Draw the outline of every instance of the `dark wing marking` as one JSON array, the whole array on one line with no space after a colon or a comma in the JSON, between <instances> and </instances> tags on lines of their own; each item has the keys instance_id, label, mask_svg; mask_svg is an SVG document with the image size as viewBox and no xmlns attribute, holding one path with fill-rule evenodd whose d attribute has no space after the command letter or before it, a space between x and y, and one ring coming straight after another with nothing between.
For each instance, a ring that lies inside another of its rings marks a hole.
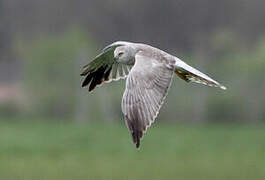
<instances>
[{"instance_id":1,"label":"dark wing marking","mask_svg":"<svg viewBox=\"0 0 265 180\"><path fill-rule=\"evenodd\" d=\"M136 56L135 64L130 72L126 82L126 89L123 96L122 103L122 111L124 115L127 126L132 136L134 142L138 149L140 145L140 141L148 127L153 123L163 103L171 83L172 78L173 74L173 69L168 69L165 64L142 54L138 53Z\"/></svg>"},{"instance_id":2,"label":"dark wing marking","mask_svg":"<svg viewBox=\"0 0 265 180\"><path fill-rule=\"evenodd\" d=\"M105 82L110 82L113 80L118 80L124 78L128 75L130 67L128 65L120 64L113 60L114 56L114 51L116 47L121 46L119 45L114 45L116 46L111 46L104 49L96 58L86 65L85 65L82 74L81 72L81 76L86 76L82 84L82 88L83 87L89 86L89 91L91 91L97 86Z\"/></svg>"}]
</instances>

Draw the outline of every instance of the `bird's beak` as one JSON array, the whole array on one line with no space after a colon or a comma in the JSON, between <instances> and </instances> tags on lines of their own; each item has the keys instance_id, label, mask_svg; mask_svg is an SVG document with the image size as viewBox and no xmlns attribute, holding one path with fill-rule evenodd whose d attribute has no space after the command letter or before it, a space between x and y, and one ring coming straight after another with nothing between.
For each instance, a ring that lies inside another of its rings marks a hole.
<instances>
[{"instance_id":1,"label":"bird's beak","mask_svg":"<svg viewBox=\"0 0 265 180\"><path fill-rule=\"evenodd\" d=\"M114 57L113 60L116 61L119 59L116 57Z\"/></svg>"}]
</instances>

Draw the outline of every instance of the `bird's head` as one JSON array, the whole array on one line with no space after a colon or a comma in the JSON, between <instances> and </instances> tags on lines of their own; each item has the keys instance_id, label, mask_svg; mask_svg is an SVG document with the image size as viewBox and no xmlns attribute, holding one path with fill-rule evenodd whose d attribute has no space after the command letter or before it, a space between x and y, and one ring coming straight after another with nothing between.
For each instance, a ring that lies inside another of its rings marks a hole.
<instances>
[{"instance_id":1,"label":"bird's head","mask_svg":"<svg viewBox=\"0 0 265 180\"><path fill-rule=\"evenodd\" d=\"M114 60L120 63L124 63L129 64L133 61L134 61L135 54L135 50L132 47L124 45L125 46L120 46L115 49L114 54Z\"/></svg>"}]
</instances>

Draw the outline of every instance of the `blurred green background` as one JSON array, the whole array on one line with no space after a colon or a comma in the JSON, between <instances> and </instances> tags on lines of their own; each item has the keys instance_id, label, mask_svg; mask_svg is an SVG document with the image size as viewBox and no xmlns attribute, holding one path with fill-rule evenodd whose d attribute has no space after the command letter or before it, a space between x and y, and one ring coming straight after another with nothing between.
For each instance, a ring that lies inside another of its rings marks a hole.
<instances>
[{"instance_id":1,"label":"blurred green background","mask_svg":"<svg viewBox=\"0 0 265 180\"><path fill-rule=\"evenodd\" d=\"M212 179L246 179L265 180L265 81L264 77L265 67L265 1L255 0L211 0L143 1L115 0L111 1L29 0L0 0L0 180L75 179L103 180L108 179ZM120 105L125 83L121 81L105 84L90 94L80 87L82 80L79 75L84 65L101 51L103 47L117 40L124 40L149 44L164 50L178 57L227 86L226 91L195 84L189 84L175 77L165 103L156 121L144 137L140 151L136 150L123 120Z\"/></svg>"}]
</instances>

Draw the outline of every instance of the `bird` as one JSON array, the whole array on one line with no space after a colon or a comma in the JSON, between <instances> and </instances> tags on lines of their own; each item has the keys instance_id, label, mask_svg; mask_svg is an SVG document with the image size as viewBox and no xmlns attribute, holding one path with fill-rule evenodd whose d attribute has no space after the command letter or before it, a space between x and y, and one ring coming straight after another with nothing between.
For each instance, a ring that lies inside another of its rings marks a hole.
<instances>
[{"instance_id":1,"label":"bird","mask_svg":"<svg viewBox=\"0 0 265 180\"><path fill-rule=\"evenodd\" d=\"M175 74L186 82L191 82L200 83L209 86L218 87L224 90L227 88L211 78L207 75L192 67L177 57L155 47L146 44L121 41L117 41L105 47L94 59L84 66L81 75L85 77L82 83L82 87L88 87L89 92L93 91L96 87L108 82L115 81L126 78L126 86L123 94L121 106L122 111L126 125L129 130L136 148L139 149L141 140L147 130L155 120L158 114L160 109L164 102L171 84L174 73Z\"/></svg>"}]
</instances>

